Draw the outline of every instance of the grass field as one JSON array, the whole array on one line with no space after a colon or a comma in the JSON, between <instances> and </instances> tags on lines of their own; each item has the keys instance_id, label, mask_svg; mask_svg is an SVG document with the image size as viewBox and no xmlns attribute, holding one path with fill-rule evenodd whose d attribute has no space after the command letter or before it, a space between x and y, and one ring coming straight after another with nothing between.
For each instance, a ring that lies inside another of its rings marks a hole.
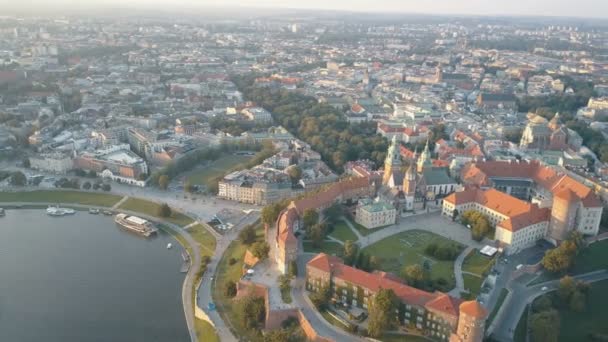
<instances>
[{"instance_id":1,"label":"grass field","mask_svg":"<svg viewBox=\"0 0 608 342\"><path fill-rule=\"evenodd\" d=\"M345 218L345 219L349 220L355 228L362 236L366 236L373 233L383 229L384 228L388 227L391 225L370 229L369 229L357 223L353 220L352 220Z\"/></svg>"},{"instance_id":2,"label":"grass field","mask_svg":"<svg viewBox=\"0 0 608 342\"><path fill-rule=\"evenodd\" d=\"M443 237L429 232L417 230L404 232L391 236L380 241L363 249L366 254L373 255L380 258L381 270L400 275L404 266L417 264L421 265L426 261L430 262L431 269L430 274L432 279L444 278L453 288L455 282L454 280L453 261L441 261L426 255L424 251L427 245L433 242L442 245L456 242L447 239Z\"/></svg>"},{"instance_id":3,"label":"grass field","mask_svg":"<svg viewBox=\"0 0 608 342\"><path fill-rule=\"evenodd\" d=\"M567 273L570 275L576 275L580 274L608 268L608 240L602 240L604 241L597 242L590 245L579 253L576 257L573 268ZM548 281L554 280L560 278L560 274L554 274L544 270L541 275L540 275L526 285L531 286Z\"/></svg>"},{"instance_id":4,"label":"grass field","mask_svg":"<svg viewBox=\"0 0 608 342\"><path fill-rule=\"evenodd\" d=\"M187 231L193 238L196 241L200 244L200 252L201 256L209 256L211 257L214 253L216 245L216 241L215 237L204 228L201 224L197 224L187 229Z\"/></svg>"},{"instance_id":5,"label":"grass field","mask_svg":"<svg viewBox=\"0 0 608 342\"><path fill-rule=\"evenodd\" d=\"M195 221L187 216L180 213L174 211L170 217L166 218L160 218L158 215L158 209L160 205L157 203L141 199L135 198L130 198L120 205L119 209L132 211L142 213L150 216L157 217L161 219L172 223L181 227L185 226Z\"/></svg>"},{"instance_id":6,"label":"grass field","mask_svg":"<svg viewBox=\"0 0 608 342\"><path fill-rule=\"evenodd\" d=\"M355 234L347 225L344 221L339 221L338 223L333 226L333 230L329 236L344 242L348 240L355 241L357 240L357 236Z\"/></svg>"},{"instance_id":7,"label":"grass field","mask_svg":"<svg viewBox=\"0 0 608 342\"><path fill-rule=\"evenodd\" d=\"M481 290L481 286L483 282L483 278L474 275L468 274L463 274L464 286L465 289L469 290L470 294L476 297L479 295Z\"/></svg>"},{"instance_id":8,"label":"grass field","mask_svg":"<svg viewBox=\"0 0 608 342\"><path fill-rule=\"evenodd\" d=\"M566 309L559 309L561 323L559 341L592 341L587 337L592 333L601 334L605 336L608 334L608 325L606 325L606 317L608 317L608 296L606 296L608 289L608 279L600 282L591 283L591 290L588 296L587 303L584 311L580 313Z\"/></svg>"},{"instance_id":9,"label":"grass field","mask_svg":"<svg viewBox=\"0 0 608 342\"><path fill-rule=\"evenodd\" d=\"M212 325L206 321L198 319L195 319L195 328L197 336L199 341L210 342L220 342L220 341Z\"/></svg>"},{"instance_id":10,"label":"grass field","mask_svg":"<svg viewBox=\"0 0 608 342\"><path fill-rule=\"evenodd\" d=\"M311 253L325 253L329 255L342 256L343 250L343 246L335 242L325 241L322 243L320 248L316 248L312 246L312 242L308 241L303 242L304 252Z\"/></svg>"},{"instance_id":11,"label":"grass field","mask_svg":"<svg viewBox=\"0 0 608 342\"><path fill-rule=\"evenodd\" d=\"M524 311L518 322L518 323L514 332L514 342L526 342L527 340L527 331L528 329L527 324L528 320L529 306L527 306Z\"/></svg>"},{"instance_id":12,"label":"grass field","mask_svg":"<svg viewBox=\"0 0 608 342\"><path fill-rule=\"evenodd\" d=\"M224 290L227 282L230 281L238 282L242 274L243 259L248 246L244 245L238 240L234 240L228 247L224 253L217 267L215 284L212 289L212 297L217 306L218 311L227 323L236 330L236 335L243 337L247 336L247 332L245 328L240 325L234 318L233 305L233 300L224 296ZM257 230L257 241L262 241L264 233L261 225ZM233 257L237 262L232 265L229 262Z\"/></svg>"},{"instance_id":13,"label":"grass field","mask_svg":"<svg viewBox=\"0 0 608 342\"><path fill-rule=\"evenodd\" d=\"M195 185L204 185L208 187L215 178L225 175L230 170L239 164L244 163L253 158L252 156L245 156L239 155L227 154L205 166L190 173L186 178L189 183Z\"/></svg>"},{"instance_id":14,"label":"grass field","mask_svg":"<svg viewBox=\"0 0 608 342\"><path fill-rule=\"evenodd\" d=\"M468 272L476 274L481 276L483 272L493 259L489 257L483 255L477 250L473 250L465 259L463 263L462 269L464 272Z\"/></svg>"},{"instance_id":15,"label":"grass field","mask_svg":"<svg viewBox=\"0 0 608 342\"><path fill-rule=\"evenodd\" d=\"M0 202L40 202L63 203L73 203L106 207L110 207L117 203L123 197L121 196L104 193L98 193L63 190L35 190L37 191L19 192L0 192Z\"/></svg>"}]
</instances>

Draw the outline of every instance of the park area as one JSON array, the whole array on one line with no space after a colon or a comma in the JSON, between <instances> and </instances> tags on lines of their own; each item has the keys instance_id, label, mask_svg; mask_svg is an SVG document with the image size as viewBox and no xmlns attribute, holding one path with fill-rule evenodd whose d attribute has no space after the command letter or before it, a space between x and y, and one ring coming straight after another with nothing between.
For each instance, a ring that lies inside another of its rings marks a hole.
<instances>
[{"instance_id":1,"label":"park area","mask_svg":"<svg viewBox=\"0 0 608 342\"><path fill-rule=\"evenodd\" d=\"M332 230L329 234L331 237L341 241L344 242L348 240L355 241L358 239L354 232L348 227L348 226L345 221L341 220L339 220L334 226L333 224Z\"/></svg>"},{"instance_id":2,"label":"park area","mask_svg":"<svg viewBox=\"0 0 608 342\"><path fill-rule=\"evenodd\" d=\"M472 297L479 295L481 291L481 286L485 277L494 263L494 258L483 255L477 250L472 250L464 260L462 268L463 273L464 287L469 292Z\"/></svg>"},{"instance_id":3,"label":"park area","mask_svg":"<svg viewBox=\"0 0 608 342\"><path fill-rule=\"evenodd\" d=\"M237 336L246 337L248 334L246 327L242 326L237 318L237 314L235 310L234 301L226 296L224 292L227 284L230 281L237 283L240 279L243 273L243 264L244 256L248 247L236 238L228 247L224 253L217 267L215 283L212 288L212 296L218 311L224 320L234 329ZM261 225L256 230L256 241L264 241L264 231Z\"/></svg>"},{"instance_id":4,"label":"park area","mask_svg":"<svg viewBox=\"0 0 608 342\"><path fill-rule=\"evenodd\" d=\"M442 247L452 245L457 245L461 252L463 247L458 243L433 233L419 230L412 230L393 235L363 249L366 254L378 257L380 261L380 269L400 276L404 267L417 264L424 267L427 266L429 270L431 280L444 279L447 283L449 288L453 288L455 283L454 276L454 261L448 260L439 260L426 254L426 248L431 244L435 244Z\"/></svg>"},{"instance_id":5,"label":"park area","mask_svg":"<svg viewBox=\"0 0 608 342\"><path fill-rule=\"evenodd\" d=\"M0 202L25 202L54 203L61 204L70 203L106 207L111 207L123 197L121 196L104 193L85 192L65 190L35 190L37 191L13 192L0 192Z\"/></svg>"},{"instance_id":6,"label":"park area","mask_svg":"<svg viewBox=\"0 0 608 342\"><path fill-rule=\"evenodd\" d=\"M159 217L159 210L160 204L153 202L141 199L135 198L130 198L119 206L119 209L141 213L154 217L157 217L161 219L174 224L180 227L183 227L195 221L187 216L178 212L173 211L170 217Z\"/></svg>"},{"instance_id":7,"label":"park area","mask_svg":"<svg viewBox=\"0 0 608 342\"><path fill-rule=\"evenodd\" d=\"M203 185L208 188L213 186L218 177L221 177L238 167L240 164L244 164L253 158L253 156L229 154L225 154L217 160L210 162L206 165L198 168L186 176L187 182L192 185Z\"/></svg>"}]
</instances>

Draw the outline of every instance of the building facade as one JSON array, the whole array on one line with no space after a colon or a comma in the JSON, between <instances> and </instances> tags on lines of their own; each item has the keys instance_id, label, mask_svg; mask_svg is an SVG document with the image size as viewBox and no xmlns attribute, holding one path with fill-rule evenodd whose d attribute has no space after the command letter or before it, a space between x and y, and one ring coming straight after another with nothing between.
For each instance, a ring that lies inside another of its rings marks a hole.
<instances>
[{"instance_id":1,"label":"building facade","mask_svg":"<svg viewBox=\"0 0 608 342\"><path fill-rule=\"evenodd\" d=\"M373 202L368 199L359 201L359 204L356 209L355 221L365 227L371 229L395 224L397 211L393 205L385 202Z\"/></svg>"}]
</instances>

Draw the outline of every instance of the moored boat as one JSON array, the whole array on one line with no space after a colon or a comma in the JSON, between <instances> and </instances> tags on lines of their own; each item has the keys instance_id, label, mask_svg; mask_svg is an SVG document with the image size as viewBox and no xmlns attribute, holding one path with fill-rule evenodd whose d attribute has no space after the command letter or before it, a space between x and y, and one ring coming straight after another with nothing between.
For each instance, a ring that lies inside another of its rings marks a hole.
<instances>
[{"instance_id":1,"label":"moored boat","mask_svg":"<svg viewBox=\"0 0 608 342\"><path fill-rule=\"evenodd\" d=\"M128 230L142 235L148 237L156 233L158 231L151 222L139 217L135 216L131 216L123 213L120 213L115 216L115 222L122 227Z\"/></svg>"}]
</instances>

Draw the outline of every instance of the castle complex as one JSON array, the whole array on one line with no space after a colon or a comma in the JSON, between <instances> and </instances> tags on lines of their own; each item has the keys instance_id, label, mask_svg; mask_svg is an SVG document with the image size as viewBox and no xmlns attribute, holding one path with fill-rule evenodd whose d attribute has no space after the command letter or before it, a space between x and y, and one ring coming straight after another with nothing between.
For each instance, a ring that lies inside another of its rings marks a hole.
<instances>
[{"instance_id":1,"label":"castle complex","mask_svg":"<svg viewBox=\"0 0 608 342\"><path fill-rule=\"evenodd\" d=\"M306 286L308 290L314 292L325 286L329 286L335 303L367 309L370 301L380 289L392 289L400 302L397 312L398 322L409 329L420 332L436 340L456 342L474 342L481 341L483 337L487 312L477 301L465 301L437 291L432 293L417 289L404 284L396 277L383 272L377 272L369 273L343 264L341 259L321 253L307 263L306 270L307 279Z\"/></svg>"},{"instance_id":2,"label":"castle complex","mask_svg":"<svg viewBox=\"0 0 608 342\"><path fill-rule=\"evenodd\" d=\"M597 195L588 187L567 175L535 161L528 162L487 161L468 164L462 169L461 178L467 188L463 191L454 193L444 199L443 206L443 214L452 217L471 209L480 211L486 215L492 224L496 225L496 239L511 253L534 244L537 240L544 239L556 244L566 239L571 231L578 231L585 235L598 235L603 206Z\"/></svg>"}]
</instances>

